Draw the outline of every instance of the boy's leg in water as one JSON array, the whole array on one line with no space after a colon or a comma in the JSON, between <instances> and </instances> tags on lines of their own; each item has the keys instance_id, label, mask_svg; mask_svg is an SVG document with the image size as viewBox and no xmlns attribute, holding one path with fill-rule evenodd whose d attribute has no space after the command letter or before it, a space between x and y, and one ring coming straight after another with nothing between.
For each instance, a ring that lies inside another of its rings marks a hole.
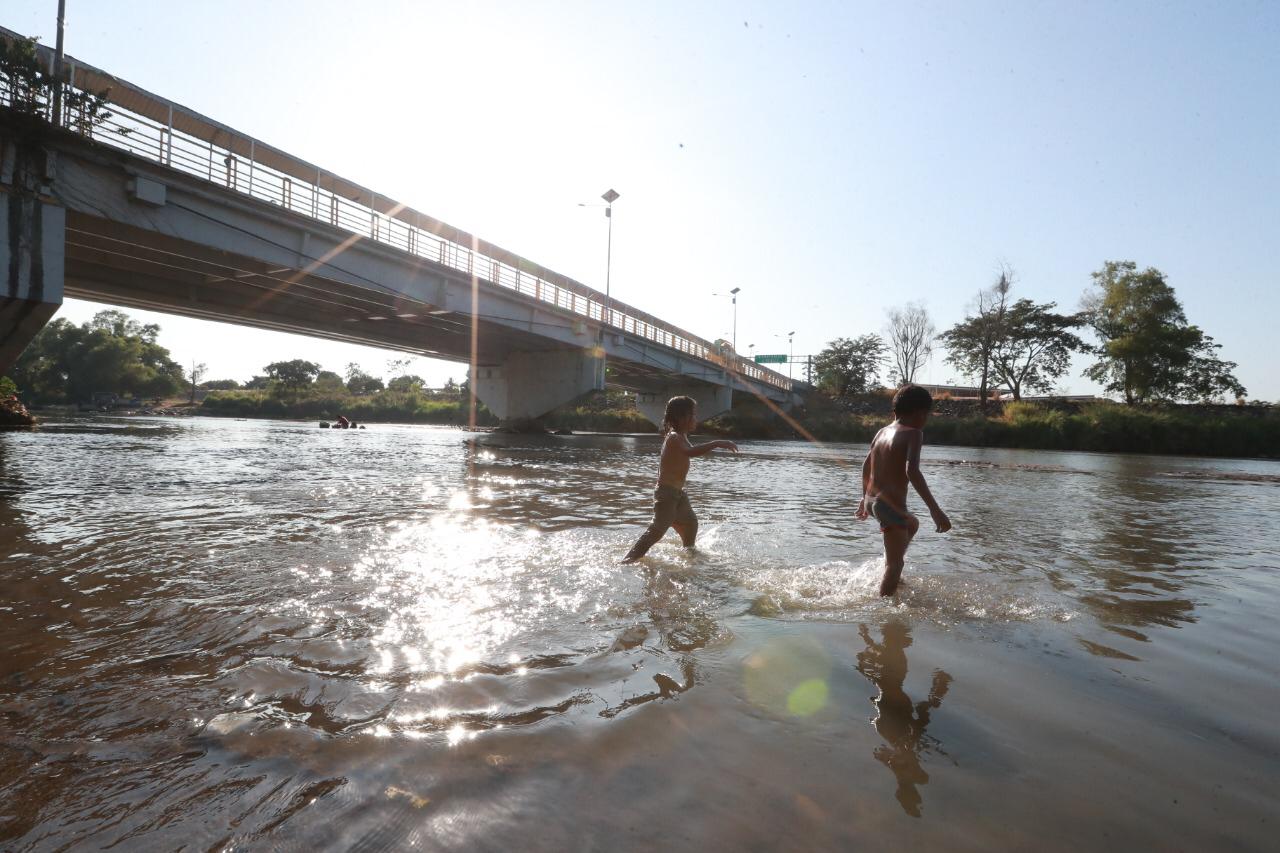
<instances>
[{"instance_id":1,"label":"boy's leg in water","mask_svg":"<svg viewBox=\"0 0 1280 853\"><path fill-rule=\"evenodd\" d=\"M910 543L919 527L919 521L914 515L908 514L907 518L909 526L905 528L896 526L888 528L883 531L885 554L885 571L879 590L881 596L891 595L896 591L905 562L905 554Z\"/></svg>"},{"instance_id":2,"label":"boy's leg in water","mask_svg":"<svg viewBox=\"0 0 1280 853\"><path fill-rule=\"evenodd\" d=\"M698 521L686 494L682 492L680 500L677 504L675 518L672 525L680 536L684 547L689 548L694 546L698 530Z\"/></svg>"},{"instance_id":3,"label":"boy's leg in water","mask_svg":"<svg viewBox=\"0 0 1280 853\"><path fill-rule=\"evenodd\" d=\"M660 487L655 493L653 520L625 557L623 562L634 562L644 556L650 548L660 540L671 526L676 516L677 501L674 495Z\"/></svg>"}]
</instances>

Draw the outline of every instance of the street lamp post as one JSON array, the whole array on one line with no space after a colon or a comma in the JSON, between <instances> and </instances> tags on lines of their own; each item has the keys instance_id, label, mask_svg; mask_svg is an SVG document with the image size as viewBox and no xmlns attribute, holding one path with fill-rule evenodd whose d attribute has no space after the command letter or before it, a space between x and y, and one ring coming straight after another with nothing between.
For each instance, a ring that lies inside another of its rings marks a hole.
<instances>
[{"instance_id":1,"label":"street lamp post","mask_svg":"<svg viewBox=\"0 0 1280 853\"><path fill-rule=\"evenodd\" d=\"M737 353L737 294L743 288L739 287L734 287L730 293L733 298L733 352Z\"/></svg>"},{"instance_id":2,"label":"street lamp post","mask_svg":"<svg viewBox=\"0 0 1280 853\"><path fill-rule=\"evenodd\" d=\"M714 292L713 295L720 296L730 296L732 300L733 310L733 324L731 341L735 354L737 353L736 342L736 314L737 294L742 290L738 286L725 293Z\"/></svg>"},{"instance_id":3,"label":"street lamp post","mask_svg":"<svg viewBox=\"0 0 1280 853\"><path fill-rule=\"evenodd\" d=\"M791 363L794 357L793 337L796 331L790 331L784 335L782 334L777 334L774 336L780 338L787 337L789 347L788 358L788 378L792 379L792 368Z\"/></svg>"},{"instance_id":4,"label":"street lamp post","mask_svg":"<svg viewBox=\"0 0 1280 853\"><path fill-rule=\"evenodd\" d=\"M606 298L603 306L598 339L601 363L601 387L603 391L606 375L605 371L604 338L606 325L611 324L611 255L612 233L612 203L619 198L621 194L610 188L600 197L604 200L605 215L608 220L606 266ZM601 207L597 204L579 203L580 207Z\"/></svg>"},{"instance_id":5,"label":"street lamp post","mask_svg":"<svg viewBox=\"0 0 1280 853\"><path fill-rule=\"evenodd\" d=\"M611 213L612 205L621 195L611 188L600 197L606 202L605 213L608 223L606 269L606 289L605 314L603 319L608 323L611 318L610 314L611 296L611 248L612 218ZM601 332L603 344L603 325L602 323Z\"/></svg>"}]
</instances>

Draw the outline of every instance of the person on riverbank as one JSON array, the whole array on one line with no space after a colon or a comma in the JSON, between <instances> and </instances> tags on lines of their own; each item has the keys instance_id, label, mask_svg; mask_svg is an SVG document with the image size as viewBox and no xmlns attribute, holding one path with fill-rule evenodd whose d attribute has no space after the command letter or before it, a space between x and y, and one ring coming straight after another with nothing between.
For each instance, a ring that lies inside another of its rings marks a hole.
<instances>
[{"instance_id":1,"label":"person on riverbank","mask_svg":"<svg viewBox=\"0 0 1280 853\"><path fill-rule=\"evenodd\" d=\"M906 509L907 487L911 484L927 506L938 531L945 534L951 527L951 523L932 495L919 466L924 429L934 402L928 391L920 386L909 385L897 390L892 403L895 420L876 434L863 464L862 479L862 498L854 516L861 521L873 516L880 524L884 542L885 568L879 591L881 596L890 596L896 591L904 564L906 551L919 527L919 520Z\"/></svg>"},{"instance_id":2,"label":"person on riverbank","mask_svg":"<svg viewBox=\"0 0 1280 853\"><path fill-rule=\"evenodd\" d=\"M689 443L688 434L697 426L696 402L688 396L675 396L667 402L662 428L665 435L660 458L658 478L654 494L653 520L625 557L623 563L636 562L674 526L686 549L695 545L698 523L684 489L691 458L704 455L716 449L726 449L736 453L738 449L734 442L726 440L717 440L696 445Z\"/></svg>"}]
</instances>

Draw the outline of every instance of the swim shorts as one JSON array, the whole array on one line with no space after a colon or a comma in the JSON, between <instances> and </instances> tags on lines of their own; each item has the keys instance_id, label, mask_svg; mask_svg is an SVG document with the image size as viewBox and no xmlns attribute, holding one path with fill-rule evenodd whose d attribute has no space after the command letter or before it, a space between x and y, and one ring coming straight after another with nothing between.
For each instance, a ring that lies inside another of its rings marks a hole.
<instances>
[{"instance_id":1,"label":"swim shorts","mask_svg":"<svg viewBox=\"0 0 1280 853\"><path fill-rule=\"evenodd\" d=\"M896 509L881 497L878 496L872 500L868 511L880 523L882 531L894 528L910 529L910 525L907 517Z\"/></svg>"}]
</instances>

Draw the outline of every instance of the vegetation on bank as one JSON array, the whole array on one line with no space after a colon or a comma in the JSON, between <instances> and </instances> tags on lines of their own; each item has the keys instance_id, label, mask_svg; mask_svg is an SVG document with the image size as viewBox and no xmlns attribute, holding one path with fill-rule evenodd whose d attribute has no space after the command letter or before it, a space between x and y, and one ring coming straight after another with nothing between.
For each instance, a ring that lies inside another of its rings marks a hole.
<instances>
[{"instance_id":1,"label":"vegetation on bank","mask_svg":"<svg viewBox=\"0 0 1280 853\"><path fill-rule=\"evenodd\" d=\"M309 393L278 393L272 389L210 391L199 410L200 414L231 417L332 420L341 415L358 422L394 422L451 425L469 424L469 400L464 397L437 398L416 390L404 391L382 391L359 395L343 390L325 390ZM485 426L496 425L498 421L483 405L477 404L476 425Z\"/></svg>"},{"instance_id":2,"label":"vegetation on bank","mask_svg":"<svg viewBox=\"0 0 1280 853\"><path fill-rule=\"evenodd\" d=\"M416 386L403 390L390 389L356 394L340 386L291 391L277 386L259 389L214 390L209 393L198 410L200 414L230 417L331 420L343 415L358 422L388 422L464 426L469 424L469 396L460 389L433 391ZM539 420L549 430L640 433L657 431L654 425L637 412L620 393L612 392L607 395L592 395L576 404L559 408ZM477 400L476 426L495 427L499 420Z\"/></svg>"},{"instance_id":3,"label":"vegetation on bank","mask_svg":"<svg viewBox=\"0 0 1280 853\"><path fill-rule=\"evenodd\" d=\"M983 447L1235 457L1280 458L1280 411L1271 406L1130 406L1104 402L1073 405L1021 402L1004 404L1000 413L990 415L941 413L931 418L925 430L926 444ZM799 413L792 423L762 410L750 407L715 418L708 426L715 433L740 437L773 438L805 437L824 442L867 442L893 418L887 411L881 414L824 409Z\"/></svg>"}]
</instances>

